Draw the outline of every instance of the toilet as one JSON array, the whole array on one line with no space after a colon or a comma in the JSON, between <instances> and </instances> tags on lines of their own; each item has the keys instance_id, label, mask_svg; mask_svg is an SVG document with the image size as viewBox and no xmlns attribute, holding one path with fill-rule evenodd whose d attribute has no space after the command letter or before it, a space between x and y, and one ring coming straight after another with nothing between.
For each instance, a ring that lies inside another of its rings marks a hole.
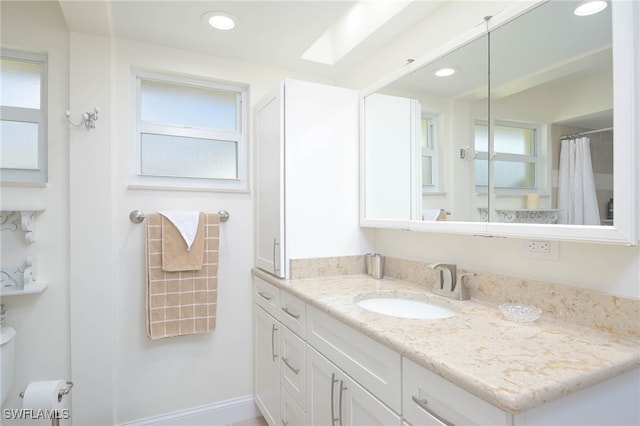
<instances>
[{"instance_id":1,"label":"toilet","mask_svg":"<svg viewBox=\"0 0 640 426\"><path fill-rule=\"evenodd\" d=\"M14 354L15 348L15 341L14 339L16 332L12 327L0 326L0 364L1 368L0 373L1 381L1 402L0 406L4 406L12 387L13 381Z\"/></svg>"}]
</instances>

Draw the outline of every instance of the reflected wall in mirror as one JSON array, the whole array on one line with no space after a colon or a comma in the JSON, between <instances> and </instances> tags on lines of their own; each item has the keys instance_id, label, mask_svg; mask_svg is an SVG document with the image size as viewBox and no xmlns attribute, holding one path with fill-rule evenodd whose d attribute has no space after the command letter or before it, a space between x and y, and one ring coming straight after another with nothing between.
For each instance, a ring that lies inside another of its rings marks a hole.
<instances>
[{"instance_id":1,"label":"reflected wall in mirror","mask_svg":"<svg viewBox=\"0 0 640 426\"><path fill-rule=\"evenodd\" d=\"M491 72L490 113L493 127L491 173L493 178L489 214L490 221L512 222L555 223L585 225L612 224L607 219L607 204L613 197L613 75L611 7L591 16L578 16L573 12L580 2L568 1L550 1L491 31Z\"/></svg>"},{"instance_id":2,"label":"reflected wall in mirror","mask_svg":"<svg viewBox=\"0 0 640 426\"><path fill-rule=\"evenodd\" d=\"M613 197L613 113L612 20L610 7L597 15L578 17L572 12L579 2L553 0L536 7L502 25L471 37L468 42L366 97L364 101L364 216L369 219L477 221L532 223L611 224L607 208ZM579 179L567 179L568 173L558 165L562 156L563 164L571 157L579 158L576 168L585 170L584 180L594 191L575 190L564 185ZM587 200L592 208L577 206L572 214L566 214L572 203ZM455 72L445 77L437 77L434 72L448 67ZM582 137L590 138L590 146L580 155L580 147ZM566 138L567 151L561 155L560 148ZM566 194L584 194L572 197Z\"/></svg>"}]
</instances>

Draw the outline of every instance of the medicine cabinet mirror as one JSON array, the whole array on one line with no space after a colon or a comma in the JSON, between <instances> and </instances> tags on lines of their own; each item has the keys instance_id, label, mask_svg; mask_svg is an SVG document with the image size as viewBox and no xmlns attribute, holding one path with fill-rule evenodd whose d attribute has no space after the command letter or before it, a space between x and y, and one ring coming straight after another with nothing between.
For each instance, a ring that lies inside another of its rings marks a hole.
<instances>
[{"instance_id":1,"label":"medicine cabinet mirror","mask_svg":"<svg viewBox=\"0 0 640 426\"><path fill-rule=\"evenodd\" d=\"M362 137L362 226L522 237L537 237L635 244L634 193L633 102L637 102L629 90L634 80L631 41L634 36L632 2L615 2L596 15L575 16L578 1L555 0L517 5L489 19L452 44L410 64L397 73L363 92ZM577 181L582 181L581 197L575 196ZM577 168L585 172L580 175L573 173ZM578 164L569 163L574 156Z\"/></svg>"}]
</instances>

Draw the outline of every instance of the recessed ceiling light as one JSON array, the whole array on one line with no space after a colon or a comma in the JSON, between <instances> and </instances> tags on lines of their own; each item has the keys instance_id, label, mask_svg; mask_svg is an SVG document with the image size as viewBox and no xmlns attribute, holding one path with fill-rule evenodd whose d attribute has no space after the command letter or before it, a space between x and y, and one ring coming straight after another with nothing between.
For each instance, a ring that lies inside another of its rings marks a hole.
<instances>
[{"instance_id":1,"label":"recessed ceiling light","mask_svg":"<svg viewBox=\"0 0 640 426\"><path fill-rule=\"evenodd\" d=\"M439 69L434 72L435 75L439 77L447 77L453 75L456 71L454 68L450 67L445 67Z\"/></svg>"},{"instance_id":2,"label":"recessed ceiling light","mask_svg":"<svg viewBox=\"0 0 640 426\"><path fill-rule=\"evenodd\" d=\"M207 13L203 15L202 20L209 25L214 28L220 30L230 30L234 28L236 23L234 17L228 13L217 11L213 11Z\"/></svg>"},{"instance_id":3,"label":"recessed ceiling light","mask_svg":"<svg viewBox=\"0 0 640 426\"><path fill-rule=\"evenodd\" d=\"M603 0L596 0L592 1L582 2L574 11L574 14L578 16L587 16L595 14L604 10L607 6L607 2Z\"/></svg>"}]
</instances>

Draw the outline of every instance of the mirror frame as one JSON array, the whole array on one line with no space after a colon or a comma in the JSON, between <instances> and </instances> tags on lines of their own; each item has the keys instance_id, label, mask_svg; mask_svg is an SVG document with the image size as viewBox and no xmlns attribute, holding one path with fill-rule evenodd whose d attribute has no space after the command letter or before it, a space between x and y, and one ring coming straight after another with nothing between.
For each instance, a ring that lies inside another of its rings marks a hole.
<instances>
[{"instance_id":1,"label":"mirror frame","mask_svg":"<svg viewBox=\"0 0 640 426\"><path fill-rule=\"evenodd\" d=\"M387 77L360 92L360 162L361 166L360 227L380 228L497 237L529 238L553 240L638 245L636 208L638 203L637 193L639 173L635 170L638 159L638 149L640 130L640 121L637 117L640 112L640 77L636 77L640 72L640 64L636 63L634 52L640 37L640 5L634 2L612 1L612 27L614 94L614 188L616 207L613 226L540 224L526 224L487 222L420 221L416 220L370 219L364 217L365 207L365 149L364 126L365 97L410 74L464 45L490 32L548 1L543 1L519 3L492 17L487 26L479 26L398 70ZM420 196L419 191L413 190L413 197Z\"/></svg>"}]
</instances>

